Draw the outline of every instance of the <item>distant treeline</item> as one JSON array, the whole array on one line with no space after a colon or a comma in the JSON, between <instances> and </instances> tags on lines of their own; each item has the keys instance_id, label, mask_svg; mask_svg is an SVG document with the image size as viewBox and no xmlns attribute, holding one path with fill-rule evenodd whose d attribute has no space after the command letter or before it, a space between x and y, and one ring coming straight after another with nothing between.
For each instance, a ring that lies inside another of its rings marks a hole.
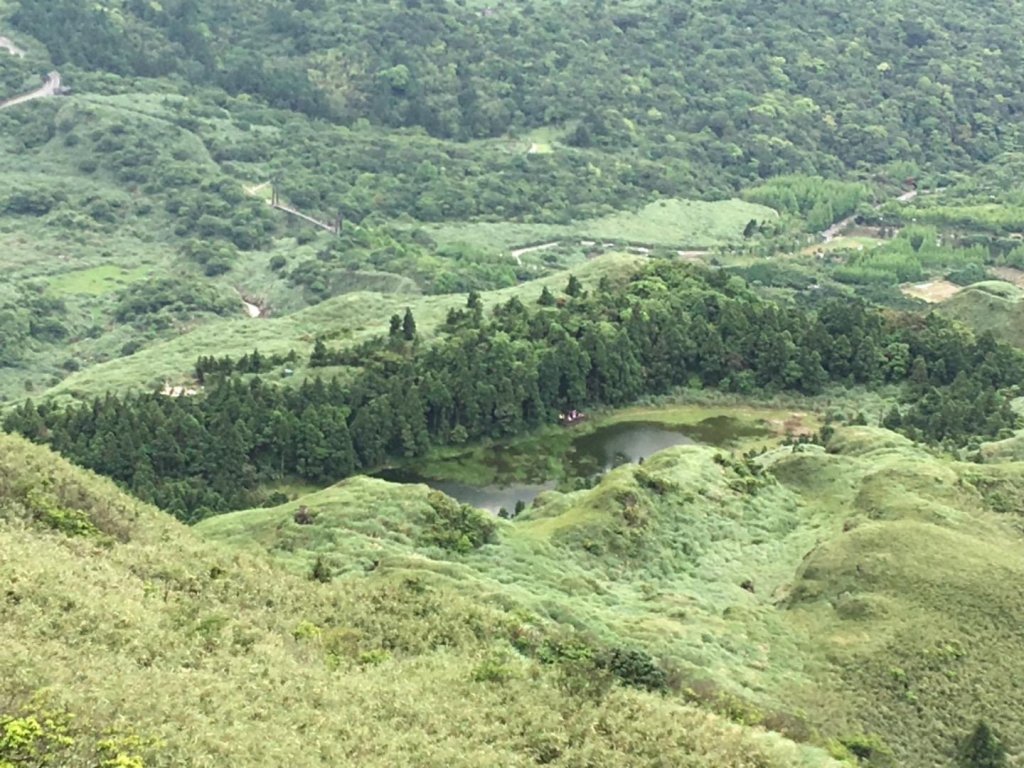
<instances>
[{"instance_id":1,"label":"distant treeline","mask_svg":"<svg viewBox=\"0 0 1024 768\"><path fill-rule=\"evenodd\" d=\"M825 301L815 309L777 304L758 297L737 277L674 263L653 263L618 286L606 280L589 293L574 279L558 302L546 290L531 307L514 298L485 315L478 297L472 296L464 309L451 311L436 342L421 343L412 318L395 320L392 334L362 348L361 369L345 382L313 380L294 388L274 386L259 377L210 379L204 396L172 398L154 394L101 397L81 406L27 403L7 416L5 428L48 444L75 461L116 479L136 494L188 520L261 502L260 484L293 476L324 483L441 445L483 438L505 438L555 420L559 411L598 404L615 405L682 386L719 388L738 393L779 390L814 393L830 382L854 385L907 382L908 402L894 424L925 440L963 442L975 435L993 436L1017 422L1002 390L1022 381L1024 356L987 335L978 338L933 314L923 318L886 313L845 298ZM206 360L197 369L205 375L217 367Z\"/></svg>"},{"instance_id":2,"label":"distant treeline","mask_svg":"<svg viewBox=\"0 0 1024 768\"><path fill-rule=\"evenodd\" d=\"M218 358L214 356L202 356L197 359L194 369L197 380L204 385L211 375L224 377L235 373L244 374L253 374L266 373L298 360L297 354L293 349L285 355L279 354L265 355L260 353L258 349L254 349L252 353L247 353L236 359L229 356L225 356Z\"/></svg>"}]
</instances>

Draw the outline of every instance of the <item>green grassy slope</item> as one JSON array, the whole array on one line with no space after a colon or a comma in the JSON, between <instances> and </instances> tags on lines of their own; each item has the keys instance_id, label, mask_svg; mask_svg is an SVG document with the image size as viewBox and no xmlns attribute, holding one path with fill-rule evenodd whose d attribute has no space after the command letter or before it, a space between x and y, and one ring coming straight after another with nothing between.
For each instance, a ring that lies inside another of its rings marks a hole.
<instances>
[{"instance_id":1,"label":"green grassy slope","mask_svg":"<svg viewBox=\"0 0 1024 768\"><path fill-rule=\"evenodd\" d=\"M108 391L158 387L168 379L175 383L192 379L195 360L202 355L238 357L257 348L264 354L285 353L293 349L300 355L300 372L317 336L326 337L333 347L359 343L386 331L390 317L411 306L421 333L427 336L444 320L449 308L465 306L466 295L412 296L361 291L336 297L304 310L281 317L254 319L242 316L210 322L184 335L146 348L132 355L94 366L66 378L48 392L53 395L92 396ZM533 304L546 284L553 292L565 288L570 274L566 271L510 288L481 293L481 298L486 308L517 295L524 303ZM621 254L606 254L571 271L587 284L596 283L601 276L621 274L637 263L638 257Z\"/></svg>"},{"instance_id":2,"label":"green grassy slope","mask_svg":"<svg viewBox=\"0 0 1024 768\"><path fill-rule=\"evenodd\" d=\"M555 627L538 616L479 603L426 576L391 568L354 572L328 585L287 573L265 559L202 541L166 516L125 496L109 484L20 439L0 435L0 573L6 588L0 611L4 639L0 670L0 763L29 764L49 749L48 764L67 766L315 766L648 765L750 767L836 765L823 754L755 728L743 728L672 699L619 687L597 690L568 664L544 664L513 649L513 642L548 636ZM408 545L408 557L442 563L437 552ZM410 508L394 517L394 523L414 533L417 518Z\"/></svg>"},{"instance_id":3,"label":"green grassy slope","mask_svg":"<svg viewBox=\"0 0 1024 768\"><path fill-rule=\"evenodd\" d=\"M199 534L244 549L268 551L298 573L307 570L318 555L344 574L372 566L383 572L417 574L493 605L518 605L565 625L580 627L609 643L639 645L675 670L685 694L744 722L762 722L803 738L869 749L872 765L947 765L958 738L980 717L992 722L1014 744L1024 743L1014 669L1024 668L1020 631L1013 619L1024 607L1017 585L1024 574L1019 518L1020 465L985 466L940 460L893 433L870 428L846 428L827 447L779 448L748 464L704 447L679 447L610 473L596 488L567 495L548 494L516 522L501 525L499 545L443 563L417 549L407 520L424 512L428 489L357 478L280 508L228 514L202 522ZM295 526L290 516L300 502L317 514L314 526ZM775 479L758 474L757 467L767 468Z\"/></svg>"},{"instance_id":4,"label":"green grassy slope","mask_svg":"<svg viewBox=\"0 0 1024 768\"><path fill-rule=\"evenodd\" d=\"M742 233L749 220L765 221L777 218L779 213L768 207L733 199L714 202L691 200L669 199L648 204L636 212L621 212L564 225L505 222L455 222L429 226L425 229L441 243L467 243L480 247L498 247L509 249L534 243L594 238L645 245L684 248L704 248L732 245L742 242Z\"/></svg>"},{"instance_id":5,"label":"green grassy slope","mask_svg":"<svg viewBox=\"0 0 1024 768\"><path fill-rule=\"evenodd\" d=\"M1018 346L1024 346L1024 304L1021 300L1024 295L1021 289L1009 283L998 281L985 281L971 286L939 305L936 310L942 314L960 321L976 332L991 331L998 340Z\"/></svg>"}]
</instances>

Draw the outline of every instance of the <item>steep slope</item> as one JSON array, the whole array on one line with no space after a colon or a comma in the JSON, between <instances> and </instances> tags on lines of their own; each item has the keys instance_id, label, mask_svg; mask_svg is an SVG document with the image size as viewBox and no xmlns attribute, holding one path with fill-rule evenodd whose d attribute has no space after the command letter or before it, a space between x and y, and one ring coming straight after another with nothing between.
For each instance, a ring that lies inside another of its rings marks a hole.
<instances>
[{"instance_id":1,"label":"steep slope","mask_svg":"<svg viewBox=\"0 0 1024 768\"><path fill-rule=\"evenodd\" d=\"M727 456L707 447L679 447L611 472L596 488L567 495L547 494L514 523L500 524L498 544L441 562L414 550L417 535L407 522L429 515L429 490L356 478L302 500L315 522L299 527L291 518L299 504L215 517L196 526L202 536L270 552L301 573L318 558L338 569L414 574L492 605L518 605L619 647L639 648L652 655L683 695L740 721L761 723L801 739L831 744L835 755L856 754L872 765L947 765L960 738L979 719L986 719L1013 744L1024 740L1018 719L1021 693L1008 671L1024 667L1020 629L1013 620L1024 608L1017 586L1024 574L1019 526L1021 465L981 466L944 460L883 429L845 428L827 446L784 447L752 460Z\"/></svg>"},{"instance_id":2,"label":"steep slope","mask_svg":"<svg viewBox=\"0 0 1024 768\"><path fill-rule=\"evenodd\" d=\"M536 644L587 649L539 618L476 602L426 578L390 569L358 574L327 584L288 574L263 559L204 542L166 516L121 494L111 485L18 438L0 435L0 623L5 629L0 660L0 763L76 766L357 766L603 765L834 766L824 754L649 693L606 684L585 655L539 660L518 650ZM412 531L417 521L411 514L403 525Z\"/></svg>"}]
</instances>

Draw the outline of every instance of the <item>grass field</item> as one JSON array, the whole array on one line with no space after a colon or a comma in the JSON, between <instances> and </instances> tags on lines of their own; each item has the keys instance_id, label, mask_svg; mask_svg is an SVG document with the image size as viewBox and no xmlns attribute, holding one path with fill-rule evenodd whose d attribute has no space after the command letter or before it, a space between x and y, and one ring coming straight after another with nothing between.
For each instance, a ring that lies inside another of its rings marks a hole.
<instances>
[{"instance_id":1,"label":"grass field","mask_svg":"<svg viewBox=\"0 0 1024 768\"><path fill-rule=\"evenodd\" d=\"M426 489L355 478L277 509L235 513L200 523L201 535L249 551L265 551L300 573L319 555L342 573L357 574L370 563L389 573L420 573L480 600L519 605L557 622L580 627L609 643L637 643L678 668L693 698L746 722L769 722L816 740L853 743L867 735L900 766L942 765L958 737L983 716L1015 742L1024 736L1016 715L1015 681L1004 671L1024 665L1018 628L1009 618L1024 607L1015 584L1024 574L1021 534L1014 523L1022 477L1019 464L988 467L938 459L894 434L871 428L840 429L828 448L773 449L756 462L773 473L775 481L749 475L741 459L716 459L717 450L693 445L665 450L641 465L619 467L592 490L546 495L514 523L500 525L501 544L453 561L440 562L419 544L413 520L424 514ZM300 502L318 514L313 526L293 525L290 515Z\"/></svg>"},{"instance_id":2,"label":"grass field","mask_svg":"<svg viewBox=\"0 0 1024 768\"><path fill-rule=\"evenodd\" d=\"M427 231L441 243L463 242L485 248L489 247L509 250L516 247L558 240L574 241L594 239L605 239L613 242L684 249L708 248L741 242L744 227L752 218L761 221L778 217L772 209L738 200L707 202L695 200L663 200L652 203L635 213L625 212L565 225L526 224L511 222L481 223L477 222L453 223L426 227Z\"/></svg>"},{"instance_id":3,"label":"grass field","mask_svg":"<svg viewBox=\"0 0 1024 768\"><path fill-rule=\"evenodd\" d=\"M110 265L106 265L61 273L47 281L49 290L56 295L61 296L84 294L95 296L104 295L123 288L132 283L145 278L149 273L145 267L138 267L131 269Z\"/></svg>"},{"instance_id":4,"label":"grass field","mask_svg":"<svg viewBox=\"0 0 1024 768\"><path fill-rule=\"evenodd\" d=\"M1019 347L1024 347L1024 290L1010 283L997 281L987 281L970 286L938 305L935 310L948 317L956 319L977 332L991 331L996 338Z\"/></svg>"},{"instance_id":5,"label":"grass field","mask_svg":"<svg viewBox=\"0 0 1024 768\"><path fill-rule=\"evenodd\" d=\"M351 572L327 584L291 573L244 547L203 542L194 533L38 447L0 434L0 570L8 591L2 610L5 652L0 657L0 721L15 727L38 722L47 742L46 760L55 765L99 765L115 754L118 764L159 768L180 765L394 766L404 768L538 765L611 765L638 768L659 764L751 768L840 768L825 752L696 708L674 694L667 696L610 685L583 662L543 662L543 643L572 642L585 649L596 640L518 606L474 599L475 581L473 559L418 546L422 498L394 496L384 484L358 480L345 490L350 498L387 499L375 513L317 519L325 549L332 529L340 547L382 533L376 557L387 557L376 568ZM290 520L271 510L263 544L291 538ZM10 741L3 741L0 756L7 758Z\"/></svg>"}]
</instances>

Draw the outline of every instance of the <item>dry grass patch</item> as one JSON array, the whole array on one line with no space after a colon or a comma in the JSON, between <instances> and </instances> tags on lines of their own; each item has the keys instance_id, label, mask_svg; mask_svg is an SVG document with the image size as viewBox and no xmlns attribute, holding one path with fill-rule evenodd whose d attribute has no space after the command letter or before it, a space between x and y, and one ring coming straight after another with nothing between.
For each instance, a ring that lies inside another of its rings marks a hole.
<instances>
[{"instance_id":1,"label":"dry grass patch","mask_svg":"<svg viewBox=\"0 0 1024 768\"><path fill-rule=\"evenodd\" d=\"M900 287L901 292L908 297L919 299L929 303L939 303L949 299L961 291L963 287L944 279L935 279L923 283L907 284Z\"/></svg>"}]
</instances>

